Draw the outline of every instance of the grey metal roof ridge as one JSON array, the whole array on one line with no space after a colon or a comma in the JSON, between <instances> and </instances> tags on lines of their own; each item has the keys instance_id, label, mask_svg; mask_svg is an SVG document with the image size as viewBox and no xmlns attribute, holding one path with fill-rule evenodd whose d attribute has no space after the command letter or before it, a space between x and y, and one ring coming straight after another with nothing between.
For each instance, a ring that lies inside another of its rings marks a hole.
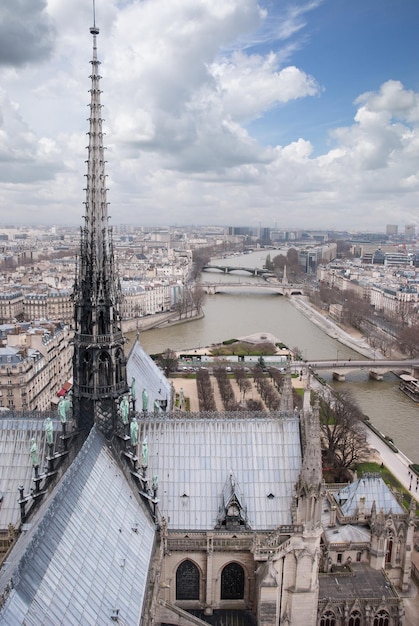
<instances>
[{"instance_id":1,"label":"grey metal roof ridge","mask_svg":"<svg viewBox=\"0 0 419 626\"><path fill-rule=\"evenodd\" d=\"M177 411L167 412L160 412L156 413L152 412L143 413L139 413L139 418L140 422L166 422L171 421L175 422L188 421L208 422L211 421L239 421L244 420L248 421L271 420L276 420L278 419L292 421L299 419L299 413L280 411L256 411L244 410L240 411L186 412Z\"/></svg>"},{"instance_id":2,"label":"grey metal roof ridge","mask_svg":"<svg viewBox=\"0 0 419 626\"><path fill-rule=\"evenodd\" d=\"M18 586L27 565L33 557L36 550L40 544L54 518L55 512L62 503L69 489L75 487L74 477L80 466L88 459L92 466L100 452L105 441L104 437L94 426L90 432L85 442L73 461L56 487L52 492L44 501L39 509L34 516L33 527L27 531L29 540L26 546L22 546L23 552L21 556L18 560L13 572L7 576L8 580L2 583L0 575L0 594L10 579L14 589ZM19 541L24 544L25 542L25 536L19 537L11 553L13 559L13 550L19 550ZM51 543L51 536L48 541Z\"/></svg>"}]
</instances>

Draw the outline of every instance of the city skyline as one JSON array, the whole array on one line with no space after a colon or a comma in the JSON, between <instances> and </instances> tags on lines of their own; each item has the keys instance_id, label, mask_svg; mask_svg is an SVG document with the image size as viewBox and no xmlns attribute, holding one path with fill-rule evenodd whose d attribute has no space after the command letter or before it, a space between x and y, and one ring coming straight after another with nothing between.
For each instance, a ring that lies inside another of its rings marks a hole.
<instances>
[{"instance_id":1,"label":"city skyline","mask_svg":"<svg viewBox=\"0 0 419 626\"><path fill-rule=\"evenodd\" d=\"M415 31L419 10L415 1L373 0L359 8L346 1L271 2L254 0L154 2L96 2L96 21L101 30L97 46L101 67L109 182L112 224L243 224L272 226L384 231L387 223L417 224L419 135L418 73L413 63L419 48ZM79 224L84 211L81 183L87 144L90 38L88 30L93 23L91 2L54 3L40 0L18 4L7 1L3 9L0 63L2 113L0 124L0 196L3 224Z\"/></svg>"}]
</instances>

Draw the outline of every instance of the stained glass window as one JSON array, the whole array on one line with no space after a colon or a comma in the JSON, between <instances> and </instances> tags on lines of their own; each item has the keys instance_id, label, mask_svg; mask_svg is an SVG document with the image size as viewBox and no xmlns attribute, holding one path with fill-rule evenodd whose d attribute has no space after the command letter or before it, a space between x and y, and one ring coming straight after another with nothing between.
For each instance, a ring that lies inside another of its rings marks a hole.
<instances>
[{"instance_id":1,"label":"stained glass window","mask_svg":"<svg viewBox=\"0 0 419 626\"><path fill-rule=\"evenodd\" d=\"M186 560L181 563L177 569L176 574L176 600L199 600L199 571L197 566L190 560Z\"/></svg>"},{"instance_id":2,"label":"stained glass window","mask_svg":"<svg viewBox=\"0 0 419 626\"><path fill-rule=\"evenodd\" d=\"M238 563L229 563L223 570L221 576L221 599L244 599L244 587L245 577L244 570Z\"/></svg>"}]
</instances>

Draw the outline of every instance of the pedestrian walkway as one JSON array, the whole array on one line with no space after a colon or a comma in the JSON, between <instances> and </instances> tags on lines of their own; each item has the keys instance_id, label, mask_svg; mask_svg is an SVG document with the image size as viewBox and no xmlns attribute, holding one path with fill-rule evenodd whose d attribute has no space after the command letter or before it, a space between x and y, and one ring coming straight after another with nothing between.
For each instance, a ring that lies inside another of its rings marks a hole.
<instances>
[{"instance_id":1,"label":"pedestrian walkway","mask_svg":"<svg viewBox=\"0 0 419 626\"><path fill-rule=\"evenodd\" d=\"M373 359L373 355L384 358L378 350L373 351L367 340L362 334L355 331L351 332L346 331L333 321L319 311L311 305L306 297L300 296L289 299L291 304L304 315L331 337L362 355Z\"/></svg>"}]
</instances>

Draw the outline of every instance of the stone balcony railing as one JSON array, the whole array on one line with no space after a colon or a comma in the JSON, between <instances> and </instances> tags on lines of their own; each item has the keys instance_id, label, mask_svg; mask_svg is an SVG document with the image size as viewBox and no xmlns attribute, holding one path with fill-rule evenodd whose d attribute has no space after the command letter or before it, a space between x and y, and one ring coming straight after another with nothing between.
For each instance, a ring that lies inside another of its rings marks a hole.
<instances>
[{"instance_id":1,"label":"stone balcony railing","mask_svg":"<svg viewBox=\"0 0 419 626\"><path fill-rule=\"evenodd\" d=\"M97 398L107 396L118 396L122 393L127 390L127 383L124 381L116 384L104 386L99 386L97 387L89 385L90 386L80 385L78 387L78 392L83 396L92 396Z\"/></svg>"},{"instance_id":2,"label":"stone balcony railing","mask_svg":"<svg viewBox=\"0 0 419 626\"><path fill-rule=\"evenodd\" d=\"M111 334L96 335L92 335L76 333L74 335L74 341L79 343L83 345L108 345L114 343L121 342L123 339L123 335L122 331L118 331Z\"/></svg>"},{"instance_id":3,"label":"stone balcony railing","mask_svg":"<svg viewBox=\"0 0 419 626\"><path fill-rule=\"evenodd\" d=\"M230 533L224 534L208 535L199 533L195 534L189 533L186 539L183 532L181 536L170 534L167 540L167 548L170 552L183 551L206 551L210 548L215 552L221 552L226 550L249 551L253 548L254 537L253 533L234 533L235 537Z\"/></svg>"}]
</instances>

